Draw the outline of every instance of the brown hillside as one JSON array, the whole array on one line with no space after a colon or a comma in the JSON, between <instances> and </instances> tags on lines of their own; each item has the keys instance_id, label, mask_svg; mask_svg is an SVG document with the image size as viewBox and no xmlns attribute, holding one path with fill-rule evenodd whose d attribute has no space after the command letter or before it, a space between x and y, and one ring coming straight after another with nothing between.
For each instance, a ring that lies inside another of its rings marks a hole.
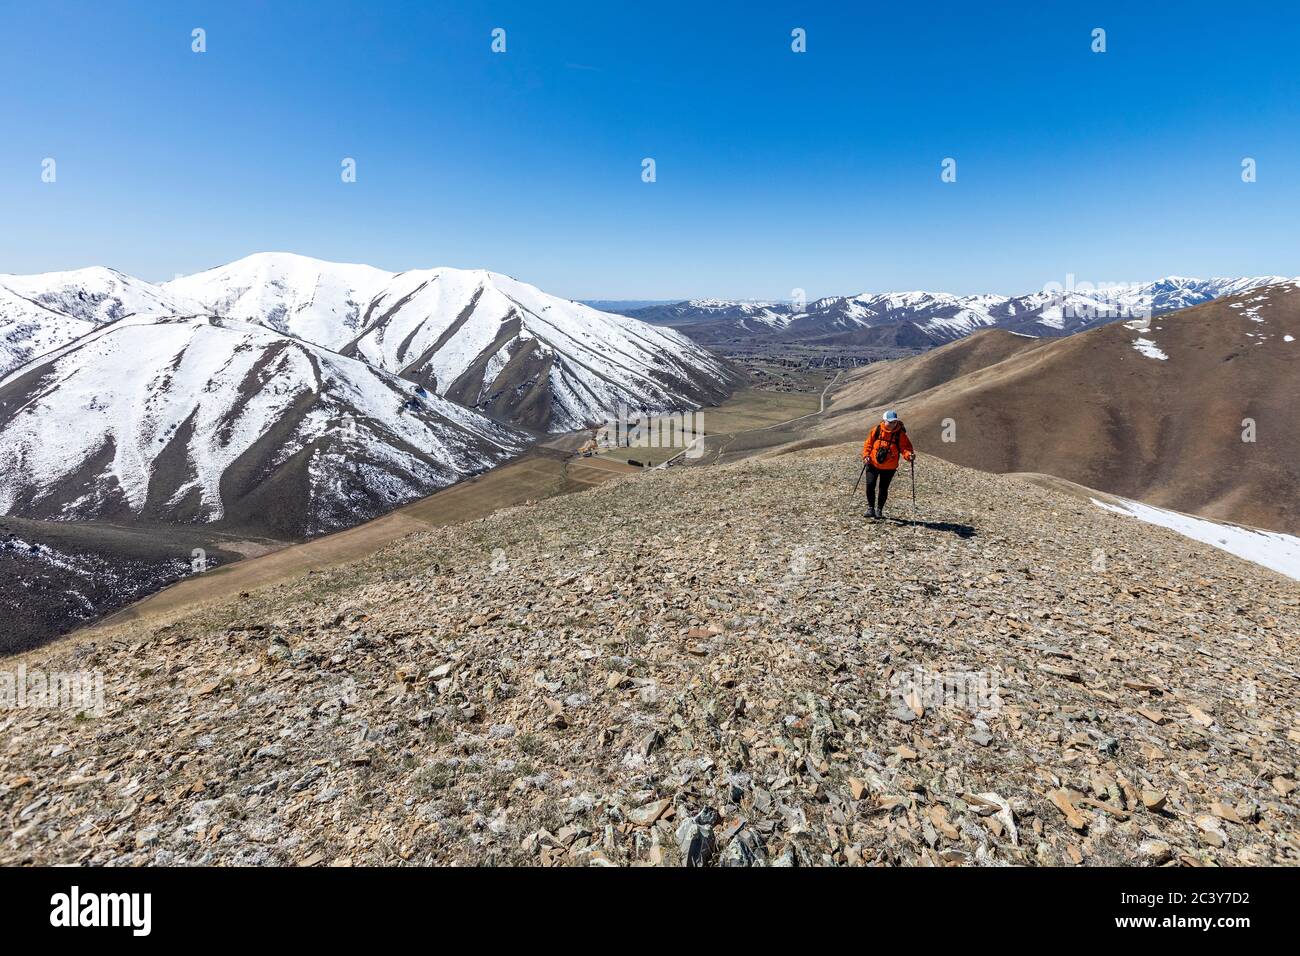
<instances>
[{"instance_id":1,"label":"brown hillside","mask_svg":"<svg viewBox=\"0 0 1300 956\"><path fill-rule=\"evenodd\" d=\"M801 435L787 434L802 446L840 441L864 433L884 405L896 405L919 449L961 464L999 472L1041 471L1105 491L1180 510L1300 534L1300 507L1292 490L1300 485L1300 427L1295 418L1300 389L1300 286L1282 283L1154 319L1146 332L1122 323L1016 350L989 332L921 357L870 368L838 391L825 416ZM1167 359L1154 358L1134 348L1139 337L1152 343ZM1256 442L1242 442L1243 420L1256 422ZM950 418L955 424L955 442L942 441L943 424Z\"/></svg>"},{"instance_id":2,"label":"brown hillside","mask_svg":"<svg viewBox=\"0 0 1300 956\"><path fill-rule=\"evenodd\" d=\"M988 329L912 358L871 364L856 372L837 393L830 410L836 415L898 401L978 370L1050 344L1051 340L1033 338L996 329Z\"/></svg>"}]
</instances>

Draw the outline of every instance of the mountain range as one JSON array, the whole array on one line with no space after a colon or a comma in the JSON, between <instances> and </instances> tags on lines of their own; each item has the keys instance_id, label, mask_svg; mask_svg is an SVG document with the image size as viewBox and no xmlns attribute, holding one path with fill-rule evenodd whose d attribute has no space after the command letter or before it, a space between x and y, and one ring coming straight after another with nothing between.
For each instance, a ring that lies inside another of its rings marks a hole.
<instances>
[{"instance_id":1,"label":"mountain range","mask_svg":"<svg viewBox=\"0 0 1300 956\"><path fill-rule=\"evenodd\" d=\"M1151 282L1096 287L1071 280L1038 292L1016 296L984 294L962 296L926 291L872 293L819 299L805 305L791 302L748 302L714 299L699 299L627 310L626 315L681 331L698 341L716 346L763 341L829 345L874 345L921 349L935 347L990 327L1038 337L1061 337L1121 319L1156 316L1254 288L1286 281L1278 276L1200 279L1171 276Z\"/></svg>"},{"instance_id":2,"label":"mountain range","mask_svg":"<svg viewBox=\"0 0 1300 956\"><path fill-rule=\"evenodd\" d=\"M182 573L192 546L218 561L360 523L514 457L541 436L606 420L622 406L650 410L716 405L745 378L712 351L728 341L878 342L916 349L920 356L858 369L836 383L824 414L727 439L728 459L784 443L796 448L856 437L885 404L897 405L922 451L987 470L1042 472L1145 502L1285 531L1300 531L1300 516L1282 489L1299 484L1300 443L1289 417L1298 396L1294 367L1300 283L1267 279L1165 280L1125 290L1050 292L1018 297L898 293L819 300L810 307L701 300L615 314L556 297L498 272L442 268L395 273L274 252L157 285L103 267L0 279L0 511L7 518L5 593L74 596L29 628L36 637L121 604ZM119 567L123 573L106 590L77 568ZM1258 441L1239 440L1246 419L1256 423ZM940 437L947 421L957 422L955 442Z\"/></svg>"},{"instance_id":3,"label":"mountain range","mask_svg":"<svg viewBox=\"0 0 1300 956\"><path fill-rule=\"evenodd\" d=\"M523 449L523 434L431 393L412 401L407 383L378 368L237 318L138 316L106 324L24 367L0 384L0 438L7 452L0 462L0 513L30 518L139 518L184 523L222 522L288 536L319 533L362 520L486 468Z\"/></svg>"},{"instance_id":4,"label":"mountain range","mask_svg":"<svg viewBox=\"0 0 1300 956\"><path fill-rule=\"evenodd\" d=\"M622 406L651 410L693 407L725 398L740 378L727 364L679 333L554 297L510 277L482 270L433 269L399 273L272 252L158 285L101 267L31 276L0 276L0 446L0 513L26 518L105 519L217 524L296 538L356 523L518 454L534 436L606 420Z\"/></svg>"},{"instance_id":5,"label":"mountain range","mask_svg":"<svg viewBox=\"0 0 1300 956\"><path fill-rule=\"evenodd\" d=\"M986 471L1045 474L1106 492L1180 511L1300 535L1300 508L1290 490L1300 486L1300 432L1293 416L1300 398L1300 281L1293 280L1236 293L1153 319L1112 323L1064 338L1035 338L991 328L913 357L868 365L851 372L833 389L824 415L762 433L749 452L793 449L862 439L886 408L896 408L920 452Z\"/></svg>"},{"instance_id":6,"label":"mountain range","mask_svg":"<svg viewBox=\"0 0 1300 956\"><path fill-rule=\"evenodd\" d=\"M559 298L498 272L441 268L393 273L365 265L333 263L285 253L264 253L158 285L103 267L29 276L0 275L0 442L9 451L0 462L0 511L17 517L210 523L291 538L349 525L515 455L537 434L576 429L613 416L620 406L659 410L716 404L742 377L704 346L736 341L880 343L925 349L991 328L1015 333L1008 348L1016 353L1133 315L1155 316L1285 281L1270 277L1198 280L1173 277L1142 285L1097 289L1078 284L1017 297L911 292L823 298L806 306L704 299L611 313ZM915 361L931 369L990 351L981 339L960 359L941 349ZM905 364L863 372L860 382L909 374ZM1114 382L1114 401L1145 390ZM1065 464L1064 471L1085 482L1100 476ZM861 385L836 393L838 406L862 389ZM949 367L941 380L952 389L959 377Z\"/></svg>"}]
</instances>

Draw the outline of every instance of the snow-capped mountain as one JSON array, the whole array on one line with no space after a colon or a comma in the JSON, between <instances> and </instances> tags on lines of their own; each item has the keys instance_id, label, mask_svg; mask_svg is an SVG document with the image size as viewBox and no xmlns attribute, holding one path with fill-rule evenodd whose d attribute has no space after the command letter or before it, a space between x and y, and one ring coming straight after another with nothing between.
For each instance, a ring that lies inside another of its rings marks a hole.
<instances>
[{"instance_id":1,"label":"snow-capped mountain","mask_svg":"<svg viewBox=\"0 0 1300 956\"><path fill-rule=\"evenodd\" d=\"M826 298L813 303L807 311L794 317L787 326L788 334L802 338L816 338L899 323L909 323L939 339L960 337L996 322L989 312L991 296L960 297L942 293L913 291Z\"/></svg>"},{"instance_id":2,"label":"snow-capped mountain","mask_svg":"<svg viewBox=\"0 0 1300 956\"><path fill-rule=\"evenodd\" d=\"M722 399L734 385L733 373L713 355L679 333L546 294L532 285L490 271L441 268L400 273L369 303L360 335L342 351L402 376L469 407L484 410L499 418L544 431L566 430L607 419L623 405L638 409L684 408Z\"/></svg>"},{"instance_id":3,"label":"snow-capped mountain","mask_svg":"<svg viewBox=\"0 0 1300 956\"><path fill-rule=\"evenodd\" d=\"M998 327L1027 334L1047 337L1071 334L1120 320L1147 319L1253 289L1290 281L1282 276L1198 279L1178 277L1168 277L1148 283L1093 287L1085 286L1040 292L1007 300L1006 304L994 310Z\"/></svg>"},{"instance_id":4,"label":"snow-capped mountain","mask_svg":"<svg viewBox=\"0 0 1300 956\"><path fill-rule=\"evenodd\" d=\"M534 287L492 272L443 269L401 273L278 253L259 255L159 286L104 268L0 278L0 493L0 514L59 519L118 517L173 522L212 522L295 537L350 525L481 470L523 449L529 439L514 424L541 431L568 429L606 419L623 405L648 410L691 407L725 397L737 381L731 368L681 334L547 295Z\"/></svg>"},{"instance_id":5,"label":"snow-capped mountain","mask_svg":"<svg viewBox=\"0 0 1300 956\"><path fill-rule=\"evenodd\" d=\"M98 325L137 315L177 315L202 313L206 311L199 303L183 294L127 275L112 269L96 266L76 270L27 275L0 275L0 285L15 293L51 310Z\"/></svg>"},{"instance_id":6,"label":"snow-capped mountain","mask_svg":"<svg viewBox=\"0 0 1300 956\"><path fill-rule=\"evenodd\" d=\"M32 518L137 518L185 523L216 522L290 536L313 534L352 524L486 468L523 449L521 434L432 394L416 394L412 385L382 370L250 322L201 316L185 318L133 317L102 326L13 372L0 385L0 513Z\"/></svg>"},{"instance_id":7,"label":"snow-capped mountain","mask_svg":"<svg viewBox=\"0 0 1300 956\"><path fill-rule=\"evenodd\" d=\"M1205 302L1261 287L1291 281L1286 277L1279 276L1199 279L1170 276L1134 289L1123 290L1107 297L1130 313L1140 310L1145 305L1149 304L1153 314L1160 314L1194 306Z\"/></svg>"},{"instance_id":8,"label":"snow-capped mountain","mask_svg":"<svg viewBox=\"0 0 1300 956\"><path fill-rule=\"evenodd\" d=\"M1009 301L1008 297L992 295L958 296L942 293L915 291L824 297L801 307L794 303L748 303L711 299L690 301L628 312L630 316L676 329L704 343L743 341L756 336L776 340L824 343L887 344L925 348L998 323L999 315Z\"/></svg>"},{"instance_id":9,"label":"snow-capped mountain","mask_svg":"<svg viewBox=\"0 0 1300 956\"><path fill-rule=\"evenodd\" d=\"M320 347L347 354L409 379L469 407L484 409L499 419L545 431L562 430L609 418L621 406L650 410L692 407L726 397L737 380L730 367L679 333L554 297L509 277L481 270L431 269L395 274L364 265L333 263L288 253L263 253L157 286L104 268L28 276L0 276L0 376L100 325L131 315L208 315L245 320Z\"/></svg>"},{"instance_id":10,"label":"snow-capped mountain","mask_svg":"<svg viewBox=\"0 0 1300 956\"><path fill-rule=\"evenodd\" d=\"M152 284L103 267L92 267L78 270L30 275L0 275L0 378L35 357L59 347L103 324L134 315L160 315L191 314L204 311L197 303L168 293Z\"/></svg>"},{"instance_id":11,"label":"snow-capped mountain","mask_svg":"<svg viewBox=\"0 0 1300 956\"><path fill-rule=\"evenodd\" d=\"M716 299L694 299L675 303L657 303L651 306L623 312L653 324L673 327L689 334L691 326L727 323L739 332L752 331L766 333L785 328L795 313L787 303L735 301Z\"/></svg>"},{"instance_id":12,"label":"snow-capped mountain","mask_svg":"<svg viewBox=\"0 0 1300 956\"><path fill-rule=\"evenodd\" d=\"M210 270L164 283L161 289L199 303L205 311L225 317L243 319L336 351L353 339L358 332L362 315L372 298L393 278L393 274L367 265L333 263L289 253L259 253Z\"/></svg>"},{"instance_id":13,"label":"snow-capped mountain","mask_svg":"<svg viewBox=\"0 0 1300 956\"><path fill-rule=\"evenodd\" d=\"M47 308L0 285L0 378L39 355L53 350L94 329L95 324Z\"/></svg>"},{"instance_id":14,"label":"snow-capped mountain","mask_svg":"<svg viewBox=\"0 0 1300 956\"><path fill-rule=\"evenodd\" d=\"M784 303L765 305L766 321L759 323L750 320L748 304L713 300L699 300L627 312L633 317L677 329L706 344L748 341L757 335L775 340L828 344L891 344L925 348L961 338L982 328L995 327L1039 337L1053 337L1071 334L1122 319L1163 314L1250 289L1285 281L1282 277L1264 277L1197 279L1170 277L1143 284L1059 286L1020 296L985 294L961 296L923 291L875 293L819 299L801 310Z\"/></svg>"}]
</instances>

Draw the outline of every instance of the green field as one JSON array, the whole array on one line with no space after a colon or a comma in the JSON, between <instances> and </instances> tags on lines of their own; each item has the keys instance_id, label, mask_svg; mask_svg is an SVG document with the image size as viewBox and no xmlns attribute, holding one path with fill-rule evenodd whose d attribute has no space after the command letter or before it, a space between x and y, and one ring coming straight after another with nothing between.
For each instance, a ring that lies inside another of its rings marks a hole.
<instances>
[{"instance_id":1,"label":"green field","mask_svg":"<svg viewBox=\"0 0 1300 956\"><path fill-rule=\"evenodd\" d=\"M740 390L720 406L700 409L694 420L708 438L715 439L752 429L765 427L819 411L820 404L820 386L816 392L788 392L749 388ZM680 454L685 448L680 442L671 447L641 447L634 439L632 446L605 449L596 457L623 462L634 460L646 465L657 465ZM652 418L650 432L657 435L663 434L662 419ZM827 379L822 377L818 380L823 384ZM709 446L717 446L714 440Z\"/></svg>"}]
</instances>

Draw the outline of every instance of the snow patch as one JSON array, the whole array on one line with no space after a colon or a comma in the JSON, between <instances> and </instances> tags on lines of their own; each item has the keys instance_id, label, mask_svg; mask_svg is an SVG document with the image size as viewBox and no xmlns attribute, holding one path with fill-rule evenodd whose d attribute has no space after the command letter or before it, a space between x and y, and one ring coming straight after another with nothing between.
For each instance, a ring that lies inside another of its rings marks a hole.
<instances>
[{"instance_id":1,"label":"snow patch","mask_svg":"<svg viewBox=\"0 0 1300 956\"><path fill-rule=\"evenodd\" d=\"M1256 530L1195 517L1125 499L1117 499L1123 504L1115 505L1092 498L1092 503L1102 509L1166 528L1282 574L1300 582L1300 538L1282 533Z\"/></svg>"},{"instance_id":2,"label":"snow patch","mask_svg":"<svg viewBox=\"0 0 1300 956\"><path fill-rule=\"evenodd\" d=\"M1140 337L1133 342L1133 348L1147 357L1163 361L1168 360L1168 356L1159 348L1153 340Z\"/></svg>"},{"instance_id":3,"label":"snow patch","mask_svg":"<svg viewBox=\"0 0 1300 956\"><path fill-rule=\"evenodd\" d=\"M1038 320L1039 324L1059 330L1064 330L1064 321L1062 309L1058 306L1045 309Z\"/></svg>"}]
</instances>

